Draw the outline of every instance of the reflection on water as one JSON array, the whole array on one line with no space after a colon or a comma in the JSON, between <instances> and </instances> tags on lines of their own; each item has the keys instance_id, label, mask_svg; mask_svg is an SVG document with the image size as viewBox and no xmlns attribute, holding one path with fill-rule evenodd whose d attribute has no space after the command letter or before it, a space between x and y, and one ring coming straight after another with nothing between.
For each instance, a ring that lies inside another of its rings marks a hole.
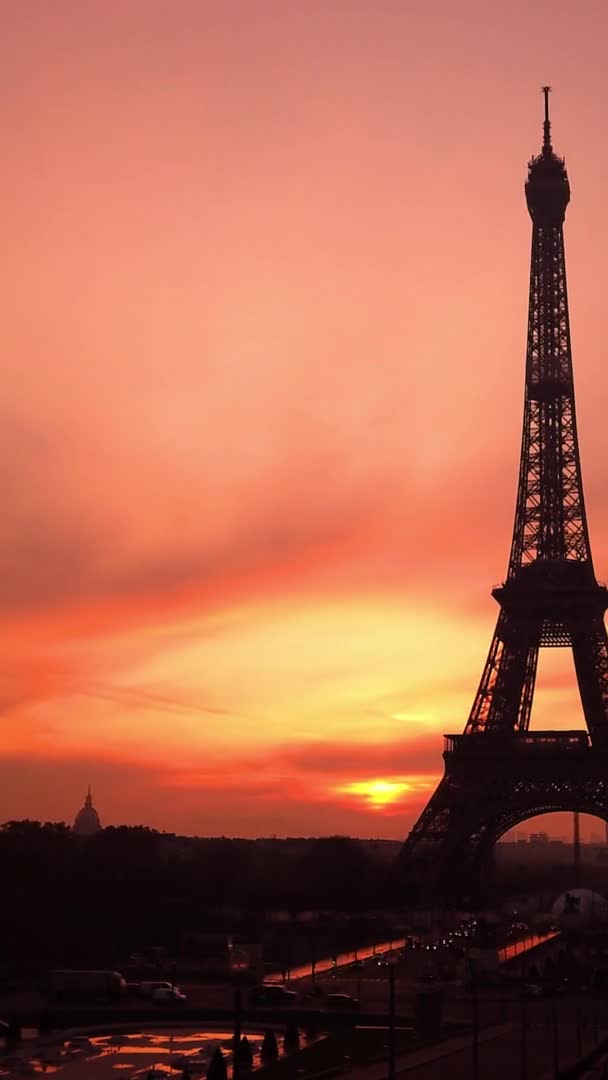
<instances>
[{"instance_id":1,"label":"reflection on water","mask_svg":"<svg viewBox=\"0 0 608 1080\"><path fill-rule=\"evenodd\" d=\"M23 1047L21 1053L0 1057L0 1079L58 1073L66 1073L66 1080L108 1080L113 1076L139 1080L182 1076L184 1070L195 1080L205 1075L217 1046L221 1047L230 1077L232 1070L232 1032L224 1032L192 1031L124 1033L78 1036L45 1048ZM253 1068L259 1067L263 1033L245 1031L253 1056ZM283 1051L283 1039L278 1035L279 1048Z\"/></svg>"}]
</instances>

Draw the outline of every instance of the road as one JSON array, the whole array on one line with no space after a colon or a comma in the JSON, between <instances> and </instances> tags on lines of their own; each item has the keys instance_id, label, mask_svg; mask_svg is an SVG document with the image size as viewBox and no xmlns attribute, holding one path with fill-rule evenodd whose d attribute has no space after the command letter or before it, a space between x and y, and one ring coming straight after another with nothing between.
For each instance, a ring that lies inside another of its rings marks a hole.
<instances>
[{"instance_id":1,"label":"road","mask_svg":"<svg viewBox=\"0 0 608 1080\"><path fill-rule=\"evenodd\" d=\"M584 1002L575 997L567 999L543 999L522 1003L514 1001L502 1001L503 1021L479 1031L476 1055L472 1036L465 1035L438 1043L397 1058L395 1075L414 1080L467 1080L553 1080L557 1060L561 1069L591 1050L600 1038L608 1036L608 1009L606 1001L585 996ZM382 1063L373 1067L356 1069L348 1080L387 1080L387 1064Z\"/></svg>"},{"instance_id":2,"label":"road","mask_svg":"<svg viewBox=\"0 0 608 1080\"><path fill-rule=\"evenodd\" d=\"M481 1080L511 1080L515 1077L534 1077L553 1076L556 1062L562 1067L580 1057L598 1041L593 1036L599 1034L599 1024L595 1033L591 1022L583 1027L577 1015L577 1002L573 1000L568 1002L560 1001L556 1017L552 1011L552 1004L544 1001L527 1006L526 1022L513 1022L484 1032L478 1043L478 1067L475 1071L473 1040L468 1038L465 1045L449 1055L449 1059L426 1060L407 1070L409 1080L445 1080L447 1062L451 1080L466 1080L476 1076Z\"/></svg>"}]
</instances>

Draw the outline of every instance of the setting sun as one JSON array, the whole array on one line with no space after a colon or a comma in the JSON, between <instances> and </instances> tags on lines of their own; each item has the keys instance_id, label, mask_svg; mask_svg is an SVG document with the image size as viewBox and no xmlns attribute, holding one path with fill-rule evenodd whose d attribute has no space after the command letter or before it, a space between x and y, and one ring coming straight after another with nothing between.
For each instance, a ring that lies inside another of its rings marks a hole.
<instances>
[{"instance_id":1,"label":"setting sun","mask_svg":"<svg viewBox=\"0 0 608 1080\"><path fill-rule=\"evenodd\" d=\"M380 809L393 802L401 795L411 790L412 784L402 781L397 781L374 780L370 781L354 782L340 787L339 792L364 797L366 804L373 808Z\"/></svg>"}]
</instances>

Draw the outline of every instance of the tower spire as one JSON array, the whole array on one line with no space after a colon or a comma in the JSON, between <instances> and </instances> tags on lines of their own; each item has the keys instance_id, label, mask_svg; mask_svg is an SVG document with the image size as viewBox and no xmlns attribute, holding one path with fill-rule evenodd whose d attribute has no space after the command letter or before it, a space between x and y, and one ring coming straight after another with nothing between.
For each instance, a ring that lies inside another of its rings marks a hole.
<instances>
[{"instance_id":1,"label":"tower spire","mask_svg":"<svg viewBox=\"0 0 608 1080\"><path fill-rule=\"evenodd\" d=\"M551 87L546 85L541 88L544 95L544 113L543 136L543 152L547 154L552 152L552 149L550 133L551 125L549 117L549 95L551 91Z\"/></svg>"}]
</instances>

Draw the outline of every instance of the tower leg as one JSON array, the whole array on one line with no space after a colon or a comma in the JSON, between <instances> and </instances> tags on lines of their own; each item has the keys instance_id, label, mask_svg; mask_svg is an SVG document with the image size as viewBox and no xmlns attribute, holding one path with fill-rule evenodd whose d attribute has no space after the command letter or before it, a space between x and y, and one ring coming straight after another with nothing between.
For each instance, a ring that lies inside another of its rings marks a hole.
<instances>
[{"instance_id":1,"label":"tower leg","mask_svg":"<svg viewBox=\"0 0 608 1080\"><path fill-rule=\"evenodd\" d=\"M594 745L608 746L608 638L603 619L598 618L583 627L575 627L571 629L572 648L575 668L585 720Z\"/></svg>"},{"instance_id":2,"label":"tower leg","mask_svg":"<svg viewBox=\"0 0 608 1080\"><path fill-rule=\"evenodd\" d=\"M430 904L437 906L448 905L464 889L469 900L479 891L479 875L481 868L476 859L480 838L483 833L484 808L488 805L488 792L483 792L483 784L472 799L469 785L448 769L404 845L401 855L401 864L405 878L404 885L412 901L424 907Z\"/></svg>"},{"instance_id":3,"label":"tower leg","mask_svg":"<svg viewBox=\"0 0 608 1080\"><path fill-rule=\"evenodd\" d=\"M466 728L466 733L480 733L505 734L528 729L535 682L540 634L540 626L535 622L519 620L510 615L503 609L500 613L480 683Z\"/></svg>"}]
</instances>

